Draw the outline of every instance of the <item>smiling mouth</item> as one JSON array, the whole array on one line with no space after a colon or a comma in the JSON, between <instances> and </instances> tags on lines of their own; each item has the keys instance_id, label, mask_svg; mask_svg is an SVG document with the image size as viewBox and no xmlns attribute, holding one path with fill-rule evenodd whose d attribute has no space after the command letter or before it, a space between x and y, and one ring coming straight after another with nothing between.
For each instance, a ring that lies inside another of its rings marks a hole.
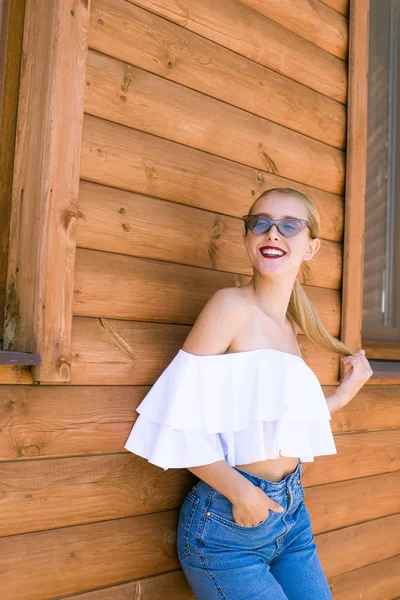
<instances>
[{"instance_id":1,"label":"smiling mouth","mask_svg":"<svg viewBox=\"0 0 400 600\"><path fill-rule=\"evenodd\" d=\"M286 255L286 253L284 252L280 252L276 250L270 250L260 249L260 251L261 255L265 258L272 259L277 259L282 257Z\"/></svg>"}]
</instances>

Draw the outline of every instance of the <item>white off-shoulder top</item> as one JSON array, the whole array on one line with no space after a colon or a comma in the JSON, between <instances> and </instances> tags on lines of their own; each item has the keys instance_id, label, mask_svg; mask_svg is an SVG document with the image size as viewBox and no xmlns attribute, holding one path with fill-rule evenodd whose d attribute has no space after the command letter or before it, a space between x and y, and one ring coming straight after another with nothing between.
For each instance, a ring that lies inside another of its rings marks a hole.
<instances>
[{"instance_id":1,"label":"white off-shoulder top","mask_svg":"<svg viewBox=\"0 0 400 600\"><path fill-rule=\"evenodd\" d=\"M314 462L314 456L337 453L330 425L331 416L320 384L315 374L300 356L274 349L260 349L217 355L194 355L180 349L136 409L139 414L124 446L129 451L145 458L151 463L164 469L200 466L223 460L234 466L282 456L298 457L303 461Z\"/></svg>"}]
</instances>

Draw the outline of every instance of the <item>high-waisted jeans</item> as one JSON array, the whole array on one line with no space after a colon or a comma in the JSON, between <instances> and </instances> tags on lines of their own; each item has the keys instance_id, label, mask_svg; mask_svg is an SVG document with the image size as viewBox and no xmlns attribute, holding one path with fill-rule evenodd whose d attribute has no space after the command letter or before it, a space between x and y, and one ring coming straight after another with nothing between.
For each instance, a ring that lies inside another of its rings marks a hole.
<instances>
[{"instance_id":1,"label":"high-waisted jeans","mask_svg":"<svg viewBox=\"0 0 400 600\"><path fill-rule=\"evenodd\" d=\"M187 495L180 510L177 534L177 552L180 563L191 588L198 600L333 600L330 588L318 556L309 513L304 503L304 492L302 484L302 462L300 459L296 469L279 482L273 482L234 468L284 508L284 512L280 513L270 510L267 518L259 524L252 526L237 525L232 516L232 503L222 494L202 480L198 481Z\"/></svg>"}]
</instances>

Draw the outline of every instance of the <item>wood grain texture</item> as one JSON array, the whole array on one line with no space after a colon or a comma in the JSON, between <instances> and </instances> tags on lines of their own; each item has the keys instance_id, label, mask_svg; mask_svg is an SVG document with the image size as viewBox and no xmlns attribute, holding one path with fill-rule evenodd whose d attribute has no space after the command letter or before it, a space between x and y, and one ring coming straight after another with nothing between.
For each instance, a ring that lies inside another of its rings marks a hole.
<instances>
[{"instance_id":1,"label":"wood grain texture","mask_svg":"<svg viewBox=\"0 0 400 600\"><path fill-rule=\"evenodd\" d=\"M27 384L32 383L32 375L30 366L12 365L0 365L0 384Z\"/></svg>"},{"instance_id":2,"label":"wood grain texture","mask_svg":"<svg viewBox=\"0 0 400 600\"><path fill-rule=\"evenodd\" d=\"M400 391L400 386L398 385L365 385L347 405L338 411L334 413L332 425L335 431L345 433L351 431L362 431L368 429L378 429L390 427L396 428L400 428L400 405L399 401Z\"/></svg>"},{"instance_id":3,"label":"wood grain texture","mask_svg":"<svg viewBox=\"0 0 400 600\"><path fill-rule=\"evenodd\" d=\"M74 317L73 328L72 360L73 364L71 385L125 385L152 384L180 348L192 325L178 325L171 323L156 323L102 318L98 319L81 317ZM338 385L338 377L339 359L337 354L323 350L300 335L298 339L305 361L312 366L322 385ZM195 298L199 302L203 302L203 297L199 297L199 289L203 290L197 281ZM188 315L189 322L194 317L193 313Z\"/></svg>"},{"instance_id":4,"label":"wood grain texture","mask_svg":"<svg viewBox=\"0 0 400 600\"><path fill-rule=\"evenodd\" d=\"M318 549L325 572L328 578L353 571L371 564L394 556L400 552L400 514L395 514L329 532L315 536ZM360 505L359 498L354 498L353 503Z\"/></svg>"},{"instance_id":5,"label":"wood grain texture","mask_svg":"<svg viewBox=\"0 0 400 600\"><path fill-rule=\"evenodd\" d=\"M17 118L18 94L22 46L25 0L4 0L0 6L0 140L0 209L1 213L0 226L0 331L3 332L7 273L12 187L13 167Z\"/></svg>"},{"instance_id":6,"label":"wood grain texture","mask_svg":"<svg viewBox=\"0 0 400 600\"><path fill-rule=\"evenodd\" d=\"M19 459L33 459L51 457L73 457L121 452L137 415L136 408L150 389L152 383L126 385L54 386L2 385L0 389L0 420L2 428L0 439L0 460L4 462ZM399 391L392 386L370 389L368 398L363 397L363 390L343 409L332 414L331 426L338 450L338 455L318 456L312 464L304 464L304 486L317 485L394 471L399 468L398 441L400 426L400 407L397 399ZM166 364L159 352L157 365L147 359L153 383ZM335 391L335 386L323 385L326 398ZM355 404L354 416L343 418Z\"/></svg>"},{"instance_id":7,"label":"wood grain texture","mask_svg":"<svg viewBox=\"0 0 400 600\"><path fill-rule=\"evenodd\" d=\"M241 194L242 190L235 187L235 182L241 180L237 176L233 184L231 203L224 205L220 195L211 195L205 186L206 180L197 190L197 198L191 194L191 184L189 180L187 194L174 200L175 185L166 180L162 199L150 195L135 193L89 182L82 181L80 186L77 237L77 247L106 251L133 256L152 258L218 269L249 273L247 256L244 265L242 250L244 226L241 216L249 210L245 198ZM342 246L339 242L341 238L341 214L340 203L333 204L328 197L314 201L323 215L332 214L331 219L322 218L320 235L321 248L310 263L303 262L303 275L305 279L317 269L319 282L326 281L328 287L341 287L341 268ZM213 173L209 172L209 183L213 186ZM328 273L321 273L321 260ZM194 228L199 232L199 236L193 237ZM234 262L229 255L232 251L235 257ZM332 263L327 265L328 256Z\"/></svg>"},{"instance_id":8,"label":"wood grain texture","mask_svg":"<svg viewBox=\"0 0 400 600\"><path fill-rule=\"evenodd\" d=\"M178 569L180 565L176 556L176 531L178 519L178 511L174 510L124 519L114 519L101 522L54 529L47 531L0 538L0 553L2 557L2 591L6 598L22 600L51 600L60 596L96 589L142 577L147 577Z\"/></svg>"},{"instance_id":9,"label":"wood grain texture","mask_svg":"<svg viewBox=\"0 0 400 600\"><path fill-rule=\"evenodd\" d=\"M346 140L346 108L339 102L243 56L181 26L130 3L119 0L99 0L91 14L89 37L89 46L105 55L147 71L238 107L333 146L344 149ZM93 82L87 79L86 96L90 91ZM125 78L123 88L129 86L129 80ZM122 88L116 98L125 96ZM132 80L130 87L130 97L134 84Z\"/></svg>"},{"instance_id":10,"label":"wood grain texture","mask_svg":"<svg viewBox=\"0 0 400 600\"><path fill-rule=\"evenodd\" d=\"M399 589L400 557L397 555L339 576L327 579L335 600L354 600L355 589L362 594L363 600L393 600ZM150 600L161 597L165 600L195 600L195 596L191 590L182 570L172 572L118 585L105 589L77 595L69 596L69 600L131 600L138 597L144 600Z\"/></svg>"},{"instance_id":11,"label":"wood grain texture","mask_svg":"<svg viewBox=\"0 0 400 600\"><path fill-rule=\"evenodd\" d=\"M74 292L75 296L74 315L180 323L194 322L194 318L213 292L222 287L239 287L252 278L246 278L239 274L211 269L201 269L190 266L171 263L167 261L152 260L79 248L77 252ZM340 294L333 289L307 285L303 286L310 300L314 305L328 331L337 336L339 332L340 306ZM162 301L166 293L170 299L168 303ZM304 278L299 275L299 281L303 283ZM312 281L318 283L316 274Z\"/></svg>"},{"instance_id":12,"label":"wood grain texture","mask_svg":"<svg viewBox=\"0 0 400 600\"><path fill-rule=\"evenodd\" d=\"M90 262L95 270L112 263L120 264L122 270L130 269L129 265L146 268L144 258L162 262L154 262L154 268L162 276L163 267L169 272L174 268L179 272L179 265L208 268L214 271L209 277L217 277L219 271L222 283L229 273L250 276L242 281L248 281L253 272L253 267L245 251L242 234L244 229L242 220L172 203L136 196L137 203L127 209L119 203L113 205L110 200L105 208L98 204L93 208L82 202L79 219L82 225L79 237L83 249L78 252L80 263L76 268L75 275L81 285L80 269L86 269L84 277L89 276ZM297 274L301 284L338 291L341 283L341 244L322 239L319 251L311 261L303 260ZM84 303L89 304L81 297L82 292L74 289L76 308ZM100 316L95 305L89 316ZM94 302L101 303L101 298L93 298ZM95 254L94 249L102 251L102 254Z\"/></svg>"},{"instance_id":13,"label":"wood grain texture","mask_svg":"<svg viewBox=\"0 0 400 600\"><path fill-rule=\"evenodd\" d=\"M179 568L175 547L178 511L172 510L159 513L106 521L0 538L0 549L4 571L1 588L8 598L17 598L21 600L50 600L61 595L72 594L119 584L132 580L168 572ZM369 564L395 556L400 551L400 515L391 515L368 522L357 524L346 528L317 535L315 539L323 568L328 578L335 577L363 567Z\"/></svg>"},{"instance_id":14,"label":"wood grain texture","mask_svg":"<svg viewBox=\"0 0 400 600\"><path fill-rule=\"evenodd\" d=\"M123 445L137 416L136 408L150 389L150 383L136 385L96 386L56 386L2 385L1 390L0 417L2 425L2 434L0 438L0 461L46 457L73 456L117 452L123 452ZM382 471L391 472L399 468L397 448L400 425L400 412L394 388L389 386L381 390L374 388L375 395L359 404L352 429L347 423L346 434L342 434L342 416L346 409L333 413L331 424L338 450L338 455L317 457L313 464L304 464L304 485L317 485L377 474ZM161 357L156 367L149 363L153 373L153 383L165 364ZM323 385L326 397L334 392L335 387ZM360 393L348 406L358 403Z\"/></svg>"},{"instance_id":15,"label":"wood grain texture","mask_svg":"<svg viewBox=\"0 0 400 600\"><path fill-rule=\"evenodd\" d=\"M170 0L166 2L155 0L137 0L131 2L182 26L235 52L343 103L347 102L347 67L346 63L278 24L241 3L228 0L220 0L216 2L209 0ZM96 12L96 3L92 6Z\"/></svg>"},{"instance_id":16,"label":"wood grain texture","mask_svg":"<svg viewBox=\"0 0 400 600\"><path fill-rule=\"evenodd\" d=\"M319 0L295 0L267 0L239 0L244 4L257 11L291 31L343 60L347 60L348 42L348 22L346 18L335 11Z\"/></svg>"},{"instance_id":17,"label":"wood grain texture","mask_svg":"<svg viewBox=\"0 0 400 600\"><path fill-rule=\"evenodd\" d=\"M75 246L75 231L77 211L86 48L90 3L71 0L53 2L26 0L23 53L18 106L18 119L13 181L9 260L3 349L38 353L42 356L42 364L32 368L33 380L38 381L60 382L69 380L70 372L69 354L70 350Z\"/></svg>"},{"instance_id":18,"label":"wood grain texture","mask_svg":"<svg viewBox=\"0 0 400 600\"><path fill-rule=\"evenodd\" d=\"M374 563L348 573L331 578L329 582L335 600L354 600L355 594L364 600L392 600L396 597L400 589L400 554Z\"/></svg>"},{"instance_id":19,"label":"wood grain texture","mask_svg":"<svg viewBox=\"0 0 400 600\"><path fill-rule=\"evenodd\" d=\"M361 348L364 258L365 214L367 134L368 68L369 22L369 0L353 0L350 4L349 73L348 134L346 164L345 229L344 234L342 300L341 339L349 347L357 351ZM346 370L340 365L341 377Z\"/></svg>"},{"instance_id":20,"label":"wood grain texture","mask_svg":"<svg viewBox=\"0 0 400 600\"><path fill-rule=\"evenodd\" d=\"M91 51L85 96L85 113L122 125L152 134L164 139L204 151L239 163L258 168L340 195L343 191L345 155L338 149L253 114L132 66Z\"/></svg>"},{"instance_id":21,"label":"wood grain texture","mask_svg":"<svg viewBox=\"0 0 400 600\"><path fill-rule=\"evenodd\" d=\"M348 17L349 13L349 10L350 0L321 0L324 4L330 7L339 13L347 17Z\"/></svg>"},{"instance_id":22,"label":"wood grain texture","mask_svg":"<svg viewBox=\"0 0 400 600\"><path fill-rule=\"evenodd\" d=\"M122 385L110 386L54 386L6 385L0 386L0 420L2 429L0 437L0 462L13 461L16 468L16 459L33 459L46 457L70 457L120 452L124 452L123 444L137 415L136 408L151 386L126 386Z\"/></svg>"},{"instance_id":23,"label":"wood grain texture","mask_svg":"<svg viewBox=\"0 0 400 600\"><path fill-rule=\"evenodd\" d=\"M173 469L165 471L123 450L121 454L113 454L98 456L71 457L43 460L25 460L16 465L13 461L2 465L2 488L5 492L2 499L2 511L0 517L0 537L40 531L142 515L148 515L179 508L188 492L196 481L195 476L186 469Z\"/></svg>"},{"instance_id":24,"label":"wood grain texture","mask_svg":"<svg viewBox=\"0 0 400 600\"><path fill-rule=\"evenodd\" d=\"M2 464L2 484L3 488L2 511L0 518L0 536L16 535L128 517L148 515L179 508L196 479L187 469L172 469L164 471L142 458L124 450L119 454L94 456L22 460L17 466L12 461ZM360 476L344 481L334 481L335 474L332 470L332 481L324 485L311 485L304 480L305 503L311 515L315 534L341 529L345 527L398 513L397 488L399 484L400 470L391 472L367 476ZM370 498L366 502L355 502L356 498Z\"/></svg>"},{"instance_id":25,"label":"wood grain texture","mask_svg":"<svg viewBox=\"0 0 400 600\"><path fill-rule=\"evenodd\" d=\"M385 473L367 477L358 477L351 480L310 487L305 492L305 502L309 511L312 515L313 529L315 535L326 531L341 530L351 525L363 522L371 522L379 518L399 513L399 507L398 492L400 484L400 469L390 473Z\"/></svg>"},{"instance_id":26,"label":"wood grain texture","mask_svg":"<svg viewBox=\"0 0 400 600\"><path fill-rule=\"evenodd\" d=\"M182 569L171 572L116 585L108 588L96 590L81 594L69 596L69 600L130 600L134 599L147 600L152 600L160 598L164 600L196 600Z\"/></svg>"},{"instance_id":27,"label":"wood grain texture","mask_svg":"<svg viewBox=\"0 0 400 600\"><path fill-rule=\"evenodd\" d=\"M314 463L303 463L304 486L318 485L323 490L325 485L334 482L339 486L341 482L354 481L358 478L366 478L383 473L392 473L400 471L400 458L398 450L400 441L400 428L390 429L390 418L387 417L385 424L381 429L369 429L362 432L350 432L346 434L340 434L335 424L337 412L332 414L332 431L334 435L337 454L316 457Z\"/></svg>"},{"instance_id":28,"label":"wood grain texture","mask_svg":"<svg viewBox=\"0 0 400 600\"><path fill-rule=\"evenodd\" d=\"M137 192L191 206L239 217L247 213L255 198L264 191L273 187L293 187L309 195L323 215L320 236L341 242L343 227L343 200L338 196L285 179L258 169L252 168L141 132L86 115L82 144L81 167L81 178L86 180L129 191Z\"/></svg>"}]
</instances>

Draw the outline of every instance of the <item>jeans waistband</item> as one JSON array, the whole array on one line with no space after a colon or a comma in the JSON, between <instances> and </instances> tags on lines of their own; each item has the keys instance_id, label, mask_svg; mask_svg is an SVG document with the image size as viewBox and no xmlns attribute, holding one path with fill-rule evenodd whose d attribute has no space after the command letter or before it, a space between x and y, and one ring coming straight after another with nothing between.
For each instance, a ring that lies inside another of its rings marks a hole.
<instances>
[{"instance_id":1,"label":"jeans waistband","mask_svg":"<svg viewBox=\"0 0 400 600\"><path fill-rule=\"evenodd\" d=\"M301 459L299 459L296 469L278 482L274 482L254 475L242 470L235 466L233 468L249 479L252 483L259 487L267 493L280 493L290 491L295 491L295 489L302 485L301 481L303 468Z\"/></svg>"}]
</instances>

